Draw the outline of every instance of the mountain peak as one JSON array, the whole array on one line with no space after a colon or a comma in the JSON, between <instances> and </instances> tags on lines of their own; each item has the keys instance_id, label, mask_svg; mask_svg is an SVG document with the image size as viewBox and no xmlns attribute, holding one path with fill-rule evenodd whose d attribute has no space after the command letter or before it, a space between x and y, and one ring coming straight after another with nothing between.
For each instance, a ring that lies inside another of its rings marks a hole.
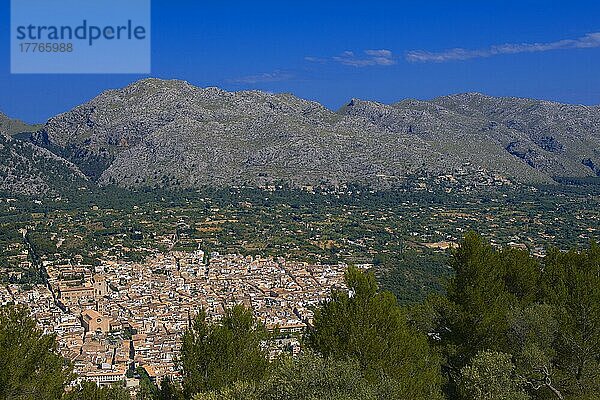
<instances>
[{"instance_id":1,"label":"mountain peak","mask_svg":"<svg viewBox=\"0 0 600 400\"><path fill-rule=\"evenodd\" d=\"M494 97L488 95L480 92L466 92L462 93L458 93L434 98L432 101L437 102L435 101L446 100L461 101L486 100L493 99Z\"/></svg>"},{"instance_id":2,"label":"mountain peak","mask_svg":"<svg viewBox=\"0 0 600 400\"><path fill-rule=\"evenodd\" d=\"M153 77L149 77L132 82L128 87L183 87L192 86L188 81L175 79L165 79Z\"/></svg>"}]
</instances>

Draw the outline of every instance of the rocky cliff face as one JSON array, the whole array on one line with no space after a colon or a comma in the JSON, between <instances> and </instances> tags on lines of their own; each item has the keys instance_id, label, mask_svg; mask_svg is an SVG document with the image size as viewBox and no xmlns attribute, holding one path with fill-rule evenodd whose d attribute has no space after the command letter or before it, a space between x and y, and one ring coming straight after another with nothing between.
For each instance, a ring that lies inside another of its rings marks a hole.
<instances>
[{"instance_id":1,"label":"rocky cliff face","mask_svg":"<svg viewBox=\"0 0 600 400\"><path fill-rule=\"evenodd\" d=\"M376 186L393 183L410 174L428 175L477 173L505 177L516 183L550 182L553 176L596 176L600 159L600 109L596 107L572 106L526 99L496 98L475 94L442 97L429 101L406 100L392 105L353 100L336 113L315 102L303 100L288 94L270 94L256 91L228 92L215 88L197 88L185 82L147 79L135 83L123 89L107 91L91 101L53 118L32 137L34 142L71 161L87 176L101 184L113 183L126 187L196 187L202 185L263 185L276 182L285 182L295 185L335 185L352 182Z\"/></svg>"}]
</instances>

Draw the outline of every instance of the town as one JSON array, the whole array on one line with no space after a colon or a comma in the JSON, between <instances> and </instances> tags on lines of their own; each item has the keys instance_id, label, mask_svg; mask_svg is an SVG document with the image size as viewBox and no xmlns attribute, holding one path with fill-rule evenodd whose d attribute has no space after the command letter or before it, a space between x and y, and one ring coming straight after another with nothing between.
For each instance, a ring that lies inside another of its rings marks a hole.
<instances>
[{"instance_id":1,"label":"town","mask_svg":"<svg viewBox=\"0 0 600 400\"><path fill-rule=\"evenodd\" d=\"M297 335L311 323L312 315L311 307L328 297L332 290L343 289L344 264L330 265L289 262L282 258L211 254L199 250L189 253L177 251L156 255L142 262L102 261L99 266L44 261L44 267L47 272L47 284L38 284L25 287L15 284L0 287L0 304L25 304L46 333L56 333L60 352L73 363L74 369L80 380L92 381L101 386L123 381L133 391L140 381L130 373L139 367L143 367L153 381L159 382L165 376L175 380L180 379L176 359L181 343L181 336L197 313L203 309L211 319L218 319L227 308L240 304L252 309L258 319L274 334L272 356L275 357L285 350L297 354L300 350Z\"/></svg>"}]
</instances>

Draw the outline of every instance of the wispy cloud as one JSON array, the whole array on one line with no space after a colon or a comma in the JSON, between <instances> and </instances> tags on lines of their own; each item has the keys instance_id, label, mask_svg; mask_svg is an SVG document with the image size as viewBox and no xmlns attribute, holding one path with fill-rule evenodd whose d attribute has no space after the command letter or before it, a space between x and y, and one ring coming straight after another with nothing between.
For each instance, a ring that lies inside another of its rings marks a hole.
<instances>
[{"instance_id":1,"label":"wispy cloud","mask_svg":"<svg viewBox=\"0 0 600 400\"><path fill-rule=\"evenodd\" d=\"M421 50L414 50L406 53L406 60L410 62L443 62L491 57L496 55L526 53L543 52L555 50L574 49L595 48L600 47L600 32L590 33L575 39L565 39L553 42L539 43L512 43L498 45L494 45L484 49L474 49L454 48L445 50L438 52L432 52Z\"/></svg>"},{"instance_id":2,"label":"wispy cloud","mask_svg":"<svg viewBox=\"0 0 600 400\"><path fill-rule=\"evenodd\" d=\"M305 57L305 60L314 63L327 63L331 61L348 66L357 67L380 66L390 66L396 64L396 61L392 51L384 49L374 50L375 49L364 50L362 54L358 55L351 51L346 51L339 55L329 58Z\"/></svg>"},{"instance_id":3,"label":"wispy cloud","mask_svg":"<svg viewBox=\"0 0 600 400\"><path fill-rule=\"evenodd\" d=\"M293 74L284 71L276 70L277 71L255 74L226 80L228 83L237 84L252 84L274 82L279 82L288 80L293 78Z\"/></svg>"}]
</instances>

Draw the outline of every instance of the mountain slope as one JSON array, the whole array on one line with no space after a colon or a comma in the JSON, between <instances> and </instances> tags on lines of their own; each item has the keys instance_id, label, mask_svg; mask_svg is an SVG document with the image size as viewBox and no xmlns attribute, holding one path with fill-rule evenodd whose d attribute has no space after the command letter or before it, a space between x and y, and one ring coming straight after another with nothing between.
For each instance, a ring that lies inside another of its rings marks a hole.
<instances>
[{"instance_id":1,"label":"mountain slope","mask_svg":"<svg viewBox=\"0 0 600 400\"><path fill-rule=\"evenodd\" d=\"M518 132L511 132L507 129L490 126L486 120L466 117L450 110L425 101L407 100L391 105L355 100L339 111L343 114L362 118L365 124L372 124L391 134L407 133L428 143L432 149L451 161L455 168L469 166L495 172L519 182L540 182L549 181L550 177L518 159L505 150L505 145L511 141L507 138L524 136Z\"/></svg>"},{"instance_id":2,"label":"mountain slope","mask_svg":"<svg viewBox=\"0 0 600 400\"><path fill-rule=\"evenodd\" d=\"M13 195L28 195L32 196L51 195L59 195L79 186L86 184L87 178L71 163L55 155L49 151L27 142L17 140L4 135L0 135L0 191Z\"/></svg>"},{"instance_id":3,"label":"mountain slope","mask_svg":"<svg viewBox=\"0 0 600 400\"><path fill-rule=\"evenodd\" d=\"M46 149L41 148L31 143L15 139L12 135L34 130L33 127L22 122L11 120L3 114L0 114L0 192L12 195L27 195L31 196L52 195L58 195L79 185L85 185L88 180L73 164L57 156Z\"/></svg>"},{"instance_id":4,"label":"mountain slope","mask_svg":"<svg viewBox=\"0 0 600 400\"><path fill-rule=\"evenodd\" d=\"M495 124L525 134L525 139L516 138L506 146L507 151L524 160L535 168L555 176L573 176L600 175L600 107L561 104L554 102L517 98L496 98L476 93L468 93L460 95L448 96L437 98L433 102L466 116L487 119Z\"/></svg>"},{"instance_id":5,"label":"mountain slope","mask_svg":"<svg viewBox=\"0 0 600 400\"><path fill-rule=\"evenodd\" d=\"M450 96L429 101L407 100L391 105L355 100L335 113L319 104L287 94L270 94L256 91L228 92L215 88L198 88L185 82L145 79L122 89L105 92L89 102L53 118L32 137L34 142L73 162L89 177L103 184L115 184L126 187L166 187L191 188L203 185L265 185L283 181L295 185L337 185L353 182L378 187L395 184L410 176L458 176L475 184L512 181L519 183L551 182L553 176L594 176L598 165L600 110L592 107L567 106L533 101L527 106L510 99L498 99L477 95Z\"/></svg>"},{"instance_id":6,"label":"mountain slope","mask_svg":"<svg viewBox=\"0 0 600 400\"><path fill-rule=\"evenodd\" d=\"M38 130L39 126L30 125L18 120L11 119L4 114L0 112L0 133L11 136L17 134L25 132L32 132Z\"/></svg>"}]
</instances>

